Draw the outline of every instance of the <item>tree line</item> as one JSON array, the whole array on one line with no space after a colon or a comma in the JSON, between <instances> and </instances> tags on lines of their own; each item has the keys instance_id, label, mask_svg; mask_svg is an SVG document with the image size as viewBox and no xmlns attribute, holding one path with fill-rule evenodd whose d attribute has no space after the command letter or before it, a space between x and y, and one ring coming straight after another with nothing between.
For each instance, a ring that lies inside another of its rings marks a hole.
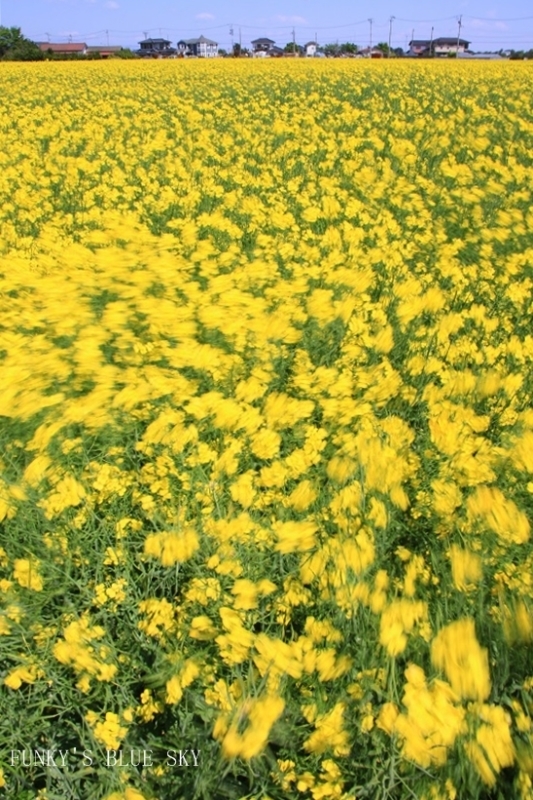
<instances>
[{"instance_id":1,"label":"tree line","mask_svg":"<svg viewBox=\"0 0 533 800\"><path fill-rule=\"evenodd\" d=\"M39 45L23 35L20 28L0 26L0 61L31 61L54 60L93 60L101 58L100 53L94 52L87 54L62 54L54 53L50 50L42 50ZM120 58L134 58L135 54L130 49L122 49L113 55Z\"/></svg>"}]
</instances>

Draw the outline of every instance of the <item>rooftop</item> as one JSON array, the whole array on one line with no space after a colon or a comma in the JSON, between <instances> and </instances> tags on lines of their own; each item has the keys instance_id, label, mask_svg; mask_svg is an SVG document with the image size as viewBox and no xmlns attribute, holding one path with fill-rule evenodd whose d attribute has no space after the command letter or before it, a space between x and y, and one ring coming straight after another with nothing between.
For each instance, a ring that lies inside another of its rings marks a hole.
<instances>
[{"instance_id":1,"label":"rooftop","mask_svg":"<svg viewBox=\"0 0 533 800\"><path fill-rule=\"evenodd\" d=\"M97 45L93 46L87 46L87 52L118 52L122 50L122 46L118 45Z\"/></svg>"},{"instance_id":2,"label":"rooftop","mask_svg":"<svg viewBox=\"0 0 533 800\"><path fill-rule=\"evenodd\" d=\"M171 44L170 40L168 40L161 38L148 38L138 43L141 44L165 44L169 45Z\"/></svg>"},{"instance_id":3,"label":"rooftop","mask_svg":"<svg viewBox=\"0 0 533 800\"><path fill-rule=\"evenodd\" d=\"M180 42L183 42L188 45L198 44L202 43L214 45L218 44L216 41L209 39L202 35L198 38L180 40Z\"/></svg>"},{"instance_id":4,"label":"rooftop","mask_svg":"<svg viewBox=\"0 0 533 800\"><path fill-rule=\"evenodd\" d=\"M453 37L437 37L432 40L430 39L415 39L410 41L409 45L413 47L428 47L432 44L433 46L437 45L457 45L457 43L466 47L471 43L461 38Z\"/></svg>"},{"instance_id":5,"label":"rooftop","mask_svg":"<svg viewBox=\"0 0 533 800\"><path fill-rule=\"evenodd\" d=\"M82 52L87 49L87 45L84 43L54 43L47 42L37 44L44 53L49 50L53 52L69 53Z\"/></svg>"}]
</instances>

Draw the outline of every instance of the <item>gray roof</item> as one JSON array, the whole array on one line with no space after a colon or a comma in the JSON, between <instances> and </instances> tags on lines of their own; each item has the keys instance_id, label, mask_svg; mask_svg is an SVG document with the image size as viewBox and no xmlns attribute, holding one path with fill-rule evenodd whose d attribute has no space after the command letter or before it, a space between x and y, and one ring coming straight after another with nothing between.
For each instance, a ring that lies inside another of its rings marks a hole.
<instances>
[{"instance_id":1,"label":"gray roof","mask_svg":"<svg viewBox=\"0 0 533 800\"><path fill-rule=\"evenodd\" d=\"M251 41L252 44L274 44L274 40L272 40L266 37L261 37L259 38Z\"/></svg>"},{"instance_id":2,"label":"gray roof","mask_svg":"<svg viewBox=\"0 0 533 800\"><path fill-rule=\"evenodd\" d=\"M207 38L202 35L198 38L184 40L180 40L180 42L183 42L188 45L191 45L203 43L208 44L215 45L219 44L215 41Z\"/></svg>"},{"instance_id":3,"label":"gray roof","mask_svg":"<svg viewBox=\"0 0 533 800\"><path fill-rule=\"evenodd\" d=\"M457 45L458 42L459 45L468 46L469 42L466 40L459 38L459 40L455 37L440 37L433 40L433 44L439 45Z\"/></svg>"},{"instance_id":4,"label":"gray roof","mask_svg":"<svg viewBox=\"0 0 533 800\"><path fill-rule=\"evenodd\" d=\"M432 40L428 39L418 40L411 40L409 43L410 46L419 47L430 47L430 45L436 46L441 45L448 45L450 46L459 44L468 47L469 42L461 38L457 41L457 37L439 37Z\"/></svg>"},{"instance_id":5,"label":"gray roof","mask_svg":"<svg viewBox=\"0 0 533 800\"><path fill-rule=\"evenodd\" d=\"M120 45L111 46L105 45L98 45L94 46L88 46L86 51L93 52L97 52L101 51L108 52L118 52L123 49Z\"/></svg>"},{"instance_id":6,"label":"gray roof","mask_svg":"<svg viewBox=\"0 0 533 800\"><path fill-rule=\"evenodd\" d=\"M172 43L168 40L161 38L148 38L138 43L141 44L153 44L157 43L161 44L161 43L170 45L168 44Z\"/></svg>"}]
</instances>

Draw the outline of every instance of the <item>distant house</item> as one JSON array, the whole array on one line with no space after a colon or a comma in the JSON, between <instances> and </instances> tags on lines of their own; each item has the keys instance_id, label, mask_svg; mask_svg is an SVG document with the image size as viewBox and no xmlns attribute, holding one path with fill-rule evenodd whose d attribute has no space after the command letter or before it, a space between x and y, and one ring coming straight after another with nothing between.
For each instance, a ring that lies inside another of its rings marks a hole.
<instances>
[{"instance_id":1,"label":"distant house","mask_svg":"<svg viewBox=\"0 0 533 800\"><path fill-rule=\"evenodd\" d=\"M431 44L431 40L422 39L424 40L410 40L409 45L408 56L420 56L428 52Z\"/></svg>"},{"instance_id":2,"label":"distant house","mask_svg":"<svg viewBox=\"0 0 533 800\"><path fill-rule=\"evenodd\" d=\"M85 43L54 43L46 42L44 43L38 43L39 49L45 53L48 52L59 55L83 55L87 53L88 48Z\"/></svg>"},{"instance_id":3,"label":"distant house","mask_svg":"<svg viewBox=\"0 0 533 800\"><path fill-rule=\"evenodd\" d=\"M171 44L170 40L168 40L161 38L149 38L139 42L140 49L136 51L139 56L147 58L162 58L174 56L176 54L176 50L170 46Z\"/></svg>"},{"instance_id":4,"label":"distant house","mask_svg":"<svg viewBox=\"0 0 533 800\"><path fill-rule=\"evenodd\" d=\"M257 39L251 41L253 52L253 57L263 57L267 56L275 44L275 41L270 39L266 37L261 37Z\"/></svg>"},{"instance_id":5,"label":"distant house","mask_svg":"<svg viewBox=\"0 0 533 800\"><path fill-rule=\"evenodd\" d=\"M304 45L304 50L306 58L307 57L313 57L317 54L318 43L313 41L310 41Z\"/></svg>"},{"instance_id":6,"label":"distant house","mask_svg":"<svg viewBox=\"0 0 533 800\"><path fill-rule=\"evenodd\" d=\"M86 51L87 55L98 53L100 54L101 58L107 58L112 57L117 54L123 49L121 46L105 45L100 45L98 46L88 46Z\"/></svg>"},{"instance_id":7,"label":"distant house","mask_svg":"<svg viewBox=\"0 0 533 800\"><path fill-rule=\"evenodd\" d=\"M218 43L203 36L200 37L186 40L180 40L177 44L177 51L179 55L190 56L194 56L208 58L218 56Z\"/></svg>"},{"instance_id":8,"label":"distant house","mask_svg":"<svg viewBox=\"0 0 533 800\"><path fill-rule=\"evenodd\" d=\"M454 53L456 54L463 53L468 49L470 42L463 39L459 39L452 37L441 37L433 40L433 51L436 56L446 56L450 53Z\"/></svg>"},{"instance_id":9,"label":"distant house","mask_svg":"<svg viewBox=\"0 0 533 800\"><path fill-rule=\"evenodd\" d=\"M385 54L382 50L375 47L369 48L371 47L367 47L358 50L356 56L358 57L371 58L375 59L376 58L384 58Z\"/></svg>"},{"instance_id":10,"label":"distant house","mask_svg":"<svg viewBox=\"0 0 533 800\"><path fill-rule=\"evenodd\" d=\"M457 39L457 37L441 37L431 40L410 40L409 47L408 56L426 57L432 55L436 57L447 57L450 53L457 54L463 53L468 49L470 42L463 39Z\"/></svg>"}]
</instances>

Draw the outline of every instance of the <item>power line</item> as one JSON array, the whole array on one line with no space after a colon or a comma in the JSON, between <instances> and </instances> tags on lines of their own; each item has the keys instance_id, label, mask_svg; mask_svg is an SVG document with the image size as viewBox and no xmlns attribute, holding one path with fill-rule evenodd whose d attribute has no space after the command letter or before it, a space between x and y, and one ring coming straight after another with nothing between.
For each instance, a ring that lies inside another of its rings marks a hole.
<instances>
[{"instance_id":1,"label":"power line","mask_svg":"<svg viewBox=\"0 0 533 800\"><path fill-rule=\"evenodd\" d=\"M397 20L402 22L419 23L429 23L445 21L452 20L452 19L456 20L458 18L454 15L449 17L434 19L411 19L396 17Z\"/></svg>"}]
</instances>

